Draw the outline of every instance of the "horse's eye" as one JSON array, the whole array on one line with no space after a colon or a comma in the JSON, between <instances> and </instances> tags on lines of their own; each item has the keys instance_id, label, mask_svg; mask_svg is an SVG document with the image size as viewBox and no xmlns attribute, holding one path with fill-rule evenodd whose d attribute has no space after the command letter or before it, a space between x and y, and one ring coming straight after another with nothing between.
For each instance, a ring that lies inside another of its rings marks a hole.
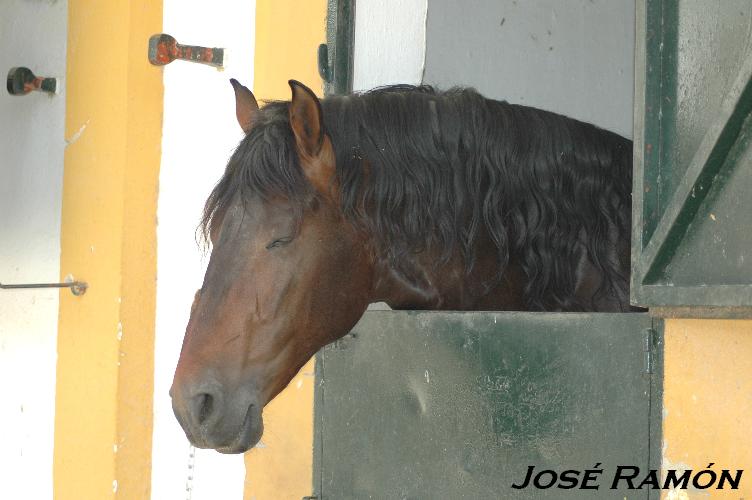
<instances>
[{"instance_id":1,"label":"horse's eye","mask_svg":"<svg viewBox=\"0 0 752 500\"><path fill-rule=\"evenodd\" d=\"M293 237L285 237L277 239L276 239L269 243L266 247L266 249L271 249L284 246L288 244L292 241Z\"/></svg>"}]
</instances>

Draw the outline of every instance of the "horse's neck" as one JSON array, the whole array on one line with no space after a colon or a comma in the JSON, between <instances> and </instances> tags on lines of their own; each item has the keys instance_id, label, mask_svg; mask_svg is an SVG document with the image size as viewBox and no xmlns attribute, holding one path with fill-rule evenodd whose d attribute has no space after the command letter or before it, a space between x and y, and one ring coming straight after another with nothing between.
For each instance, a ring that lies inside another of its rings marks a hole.
<instances>
[{"instance_id":1,"label":"horse's neck","mask_svg":"<svg viewBox=\"0 0 752 500\"><path fill-rule=\"evenodd\" d=\"M377 257L374 268L374 301L383 301L395 309L494 310L525 310L522 287L524 283L524 274L514 263L510 264L499 279L499 266L494 246L484 240L483 244L477 246L475 262L468 273L464 259L457 252L445 264L437 265L440 260L439 252L429 251L421 252L400 263L399 269L395 267L387 257Z\"/></svg>"},{"instance_id":2,"label":"horse's neck","mask_svg":"<svg viewBox=\"0 0 752 500\"><path fill-rule=\"evenodd\" d=\"M454 255L445 265L437 265L439 253L427 251L413 256L395 268L386 257L377 257L375 262L373 302L385 302L394 309L471 310L507 310L520 311L531 310L523 291L528 279L513 256L499 278L499 266L494 247L484 244L477 248L475 263L468 273L462 256ZM564 310L630 311L627 282L619 283L614 293L603 296L597 293L602 284L603 276L592 264L583 250L579 263L573 271L576 278L571 307ZM628 248L621 259L629 265Z\"/></svg>"}]
</instances>

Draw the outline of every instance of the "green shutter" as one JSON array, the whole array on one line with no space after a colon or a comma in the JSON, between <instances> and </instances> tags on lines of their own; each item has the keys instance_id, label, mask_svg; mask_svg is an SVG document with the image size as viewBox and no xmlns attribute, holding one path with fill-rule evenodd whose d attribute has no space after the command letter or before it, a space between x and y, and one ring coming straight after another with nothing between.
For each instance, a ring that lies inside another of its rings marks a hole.
<instances>
[{"instance_id":1,"label":"green shutter","mask_svg":"<svg viewBox=\"0 0 752 500\"><path fill-rule=\"evenodd\" d=\"M652 307L701 306L731 308L749 312L752 301L752 131L752 43L749 26L752 19L752 4L746 0L723 0L696 2L677 0L637 0L637 17L635 80L635 169L633 198L632 299L635 304Z\"/></svg>"},{"instance_id":2,"label":"green shutter","mask_svg":"<svg viewBox=\"0 0 752 500\"><path fill-rule=\"evenodd\" d=\"M355 16L355 0L328 0L327 19L327 43L320 46L318 54L319 72L325 83L324 87L325 95L337 95L346 94L352 92L353 72L353 51Z\"/></svg>"}]
</instances>

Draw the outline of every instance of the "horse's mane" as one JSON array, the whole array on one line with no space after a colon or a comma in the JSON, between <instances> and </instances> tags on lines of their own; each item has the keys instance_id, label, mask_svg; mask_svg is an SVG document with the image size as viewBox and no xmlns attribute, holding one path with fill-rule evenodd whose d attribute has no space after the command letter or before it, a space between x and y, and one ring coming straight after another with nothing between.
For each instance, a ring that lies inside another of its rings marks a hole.
<instances>
[{"instance_id":1,"label":"horse's mane","mask_svg":"<svg viewBox=\"0 0 752 500\"><path fill-rule=\"evenodd\" d=\"M603 291L622 293L626 277L614 247L617 241L629 241L632 141L591 125L549 112L485 98L472 89L457 88L442 93L429 87L393 86L353 95L322 99L325 127L334 147L342 210L351 221L367 229L396 267L428 248L441 254L437 266L459 251L471 270L474 260L473 246L483 231L494 243L498 252L500 278L512 255L527 275L526 298L530 309L572 309L576 272L580 252L585 248L593 264L604 274ZM207 235L213 220L230 204L235 195L269 197L282 196L293 201L310 199L312 191L300 168L288 119L288 102L270 102L259 111L256 123L231 157L225 173L207 201L201 226Z\"/></svg>"}]
</instances>

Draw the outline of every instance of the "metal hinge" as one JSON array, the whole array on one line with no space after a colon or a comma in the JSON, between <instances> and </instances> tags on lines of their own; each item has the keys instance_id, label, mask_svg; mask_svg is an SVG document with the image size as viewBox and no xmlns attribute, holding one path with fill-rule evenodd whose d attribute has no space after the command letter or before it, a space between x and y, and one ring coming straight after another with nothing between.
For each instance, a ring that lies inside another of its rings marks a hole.
<instances>
[{"instance_id":1,"label":"metal hinge","mask_svg":"<svg viewBox=\"0 0 752 500\"><path fill-rule=\"evenodd\" d=\"M652 328L648 328L644 330L643 342L644 362L644 373L649 374L653 374L653 353L655 345L656 331Z\"/></svg>"}]
</instances>

